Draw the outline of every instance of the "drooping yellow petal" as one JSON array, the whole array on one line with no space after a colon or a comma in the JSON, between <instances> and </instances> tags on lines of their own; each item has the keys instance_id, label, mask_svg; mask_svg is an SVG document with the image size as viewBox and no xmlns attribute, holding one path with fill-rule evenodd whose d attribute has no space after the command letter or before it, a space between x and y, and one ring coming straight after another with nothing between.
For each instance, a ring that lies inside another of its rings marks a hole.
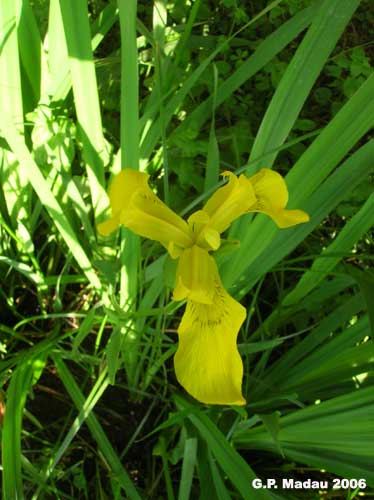
<instances>
[{"instance_id":1,"label":"drooping yellow petal","mask_svg":"<svg viewBox=\"0 0 374 500\"><path fill-rule=\"evenodd\" d=\"M184 248L192 244L192 233L186 221L176 214L153 193L148 184L149 175L130 169L124 169L114 178L109 190L109 195L112 212L112 218L97 226L101 234L107 235L121 224L143 237L158 241L168 249L173 244L177 247Z\"/></svg>"},{"instance_id":2,"label":"drooping yellow petal","mask_svg":"<svg viewBox=\"0 0 374 500\"><path fill-rule=\"evenodd\" d=\"M207 250L195 245L190 248L184 249L179 259L176 276L176 285L173 294L173 300L180 300L187 299L206 304L212 304L215 293L215 283L216 265L214 259L209 255Z\"/></svg>"},{"instance_id":3,"label":"drooping yellow petal","mask_svg":"<svg viewBox=\"0 0 374 500\"><path fill-rule=\"evenodd\" d=\"M214 292L212 304L205 304L188 300L185 312L178 330L179 344L174 359L175 372L179 383L196 399L207 404L244 405L246 402L241 393L241 388L243 373L243 364L236 345L237 334L246 316L245 308L231 297L222 286L214 259L208 255L214 268Z\"/></svg>"},{"instance_id":4,"label":"drooping yellow petal","mask_svg":"<svg viewBox=\"0 0 374 500\"><path fill-rule=\"evenodd\" d=\"M280 228L284 228L309 221L309 215L305 212L301 210L287 210L286 207L288 200L288 190L284 178L278 173L269 169L262 169L256 174L249 178L255 193L256 201L249 211L257 212L261 212L269 215Z\"/></svg>"},{"instance_id":5,"label":"drooping yellow petal","mask_svg":"<svg viewBox=\"0 0 374 500\"><path fill-rule=\"evenodd\" d=\"M221 233L227 229L233 221L248 211L251 206L256 202L256 198L253 189L252 185L244 175L237 176L230 172L224 172L223 175L229 177L229 182L224 186L216 191L209 199L202 209L210 216L210 227Z\"/></svg>"}]
</instances>

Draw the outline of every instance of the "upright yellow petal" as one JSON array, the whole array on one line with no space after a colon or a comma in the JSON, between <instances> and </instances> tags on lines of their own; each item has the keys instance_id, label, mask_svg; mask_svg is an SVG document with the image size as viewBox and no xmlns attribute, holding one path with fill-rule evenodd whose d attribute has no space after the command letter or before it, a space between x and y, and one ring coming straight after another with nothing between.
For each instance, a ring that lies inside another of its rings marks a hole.
<instances>
[{"instance_id":1,"label":"upright yellow petal","mask_svg":"<svg viewBox=\"0 0 374 500\"><path fill-rule=\"evenodd\" d=\"M123 169L112 180L109 190L109 197L113 215L117 214L124 210L128 209L130 205L132 195L139 190L147 192L149 189L148 183L149 175L143 172L131 169Z\"/></svg>"},{"instance_id":2,"label":"upright yellow petal","mask_svg":"<svg viewBox=\"0 0 374 500\"><path fill-rule=\"evenodd\" d=\"M243 371L243 364L236 345L237 334L246 316L245 308L231 297L222 286L214 259L210 255L209 258L214 262L210 265L214 268L214 292L212 304L203 304L189 299L178 331L179 343L174 359L175 372L179 382L195 399L208 404L244 405L246 402L242 395L241 390Z\"/></svg>"},{"instance_id":3,"label":"upright yellow petal","mask_svg":"<svg viewBox=\"0 0 374 500\"><path fill-rule=\"evenodd\" d=\"M120 214L122 210L127 210L130 203L131 197L138 189L143 190L148 188L147 182L149 175L132 169L124 169L115 176L112 181L109 188L109 198L111 207L112 217L108 220L98 225L98 230L100 234L106 236L117 229L120 223Z\"/></svg>"},{"instance_id":4,"label":"upright yellow petal","mask_svg":"<svg viewBox=\"0 0 374 500\"><path fill-rule=\"evenodd\" d=\"M195 245L190 248L184 249L179 259L176 276L176 286L173 293L173 300L182 300L186 298L204 304L212 304L215 293L215 277L216 267L214 259L209 255L207 250L203 249Z\"/></svg>"},{"instance_id":5,"label":"upright yellow petal","mask_svg":"<svg viewBox=\"0 0 374 500\"><path fill-rule=\"evenodd\" d=\"M221 233L227 229L233 221L248 211L251 206L256 202L256 198L253 189L252 185L246 177L242 174L239 178L231 172L224 172L223 175L229 177L229 182L224 186L216 191L209 199L202 209L210 216L210 222L209 226Z\"/></svg>"},{"instance_id":6,"label":"upright yellow petal","mask_svg":"<svg viewBox=\"0 0 374 500\"><path fill-rule=\"evenodd\" d=\"M112 212L112 218L98 225L98 229L102 234L107 235L121 224L143 237L158 241L168 249L172 245L183 248L192 244L192 232L187 223L176 214L153 193L148 184L149 175L130 169L125 169L115 176L109 190L109 195Z\"/></svg>"},{"instance_id":7,"label":"upright yellow petal","mask_svg":"<svg viewBox=\"0 0 374 500\"><path fill-rule=\"evenodd\" d=\"M146 238L160 242L167 250L171 242L176 245L183 248L190 246L193 241L191 231L186 221L177 215L152 192L148 186L148 190L139 190L132 195L130 204L126 210L122 210L120 216L120 223L133 231L137 234Z\"/></svg>"},{"instance_id":8,"label":"upright yellow petal","mask_svg":"<svg viewBox=\"0 0 374 500\"><path fill-rule=\"evenodd\" d=\"M286 207L288 200L288 190L284 179L280 174L272 170L264 168L249 179L253 187L256 198L256 202L250 207L249 211L254 212L261 212L269 215L280 228L284 228L309 221L309 215L305 212L301 210L287 210Z\"/></svg>"},{"instance_id":9,"label":"upright yellow petal","mask_svg":"<svg viewBox=\"0 0 374 500\"><path fill-rule=\"evenodd\" d=\"M202 248L209 250L217 250L220 245L220 235L218 231L211 225L211 218L205 210L198 210L191 215L188 219L188 224L191 229L194 236L195 243Z\"/></svg>"}]
</instances>

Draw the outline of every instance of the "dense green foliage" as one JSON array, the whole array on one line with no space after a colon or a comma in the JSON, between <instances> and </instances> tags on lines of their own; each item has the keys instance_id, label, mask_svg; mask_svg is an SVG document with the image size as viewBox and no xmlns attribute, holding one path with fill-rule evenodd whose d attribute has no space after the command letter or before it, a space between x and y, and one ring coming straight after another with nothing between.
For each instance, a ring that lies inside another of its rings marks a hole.
<instances>
[{"instance_id":1,"label":"dense green foliage","mask_svg":"<svg viewBox=\"0 0 374 500\"><path fill-rule=\"evenodd\" d=\"M370 0L176 1L96 0L0 0L0 372L2 391L2 489L4 499L178 498L270 500L288 498L370 498L374 487L374 390L373 386L374 270L373 118L374 114L374 3ZM185 215L197 207L219 183L219 173L226 170L251 174L262 167L274 168L287 178L291 207L303 208L312 216L309 223L281 231L261 215L242 218L226 236L230 240L219 255L220 270L227 288L247 309L247 318L238 340L245 367L243 391L249 403L244 408L209 407L192 400L176 382L173 367L181 305L169 300L175 270L160 246L122 230L106 239L97 235L96 224L105 218L109 200L105 194L111 174L129 165L148 171L156 191L175 210ZM253 478L329 480L328 491L254 489ZM333 478L365 479L366 488L353 482L341 490L332 490Z\"/></svg>"}]
</instances>

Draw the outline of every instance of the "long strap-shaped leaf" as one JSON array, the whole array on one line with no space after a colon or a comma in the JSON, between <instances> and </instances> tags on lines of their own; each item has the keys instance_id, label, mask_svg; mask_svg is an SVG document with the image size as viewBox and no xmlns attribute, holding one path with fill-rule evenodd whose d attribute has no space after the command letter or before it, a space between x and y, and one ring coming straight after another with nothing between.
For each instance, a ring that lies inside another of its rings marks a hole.
<instances>
[{"instance_id":1,"label":"long strap-shaped leaf","mask_svg":"<svg viewBox=\"0 0 374 500\"><path fill-rule=\"evenodd\" d=\"M244 500L268 500L272 497L263 489L255 490L252 485L252 481L257 477L255 473L235 449L230 445L221 432L209 418L186 401L178 396L173 396L178 406L183 411L191 410L187 417L198 430L202 437L207 443L210 450L221 467L227 475L232 483L238 490Z\"/></svg>"},{"instance_id":2,"label":"long strap-shaped leaf","mask_svg":"<svg viewBox=\"0 0 374 500\"><path fill-rule=\"evenodd\" d=\"M3 0L0 4L0 99L1 111L6 112L11 116L19 129L23 130L23 112L21 88L21 80L18 48L17 27L16 21L17 17L18 3L13 0Z\"/></svg>"},{"instance_id":3,"label":"long strap-shaped leaf","mask_svg":"<svg viewBox=\"0 0 374 500\"><path fill-rule=\"evenodd\" d=\"M138 68L138 53L136 35L136 26L137 4L136 0L118 0L121 35L121 162L122 168L139 169L139 123ZM127 310L136 305L140 248L139 237L124 227L121 231L121 261L120 304ZM112 344L108 344L107 358L110 377L113 379L118 365L118 357L123 346L123 353L130 386L134 385L134 375L138 356L136 327L130 319L125 329L116 328L111 338ZM116 346L117 354L111 347Z\"/></svg>"},{"instance_id":4,"label":"long strap-shaped leaf","mask_svg":"<svg viewBox=\"0 0 374 500\"><path fill-rule=\"evenodd\" d=\"M121 462L108 439L99 422L92 411L86 418L87 424L102 453L110 467L112 472L125 491L128 498L132 500L141 500L141 497L127 472L122 465ZM62 360L56 356L54 361L60 377L66 389L73 401L75 405L80 412L84 409L85 399L76 382L68 369Z\"/></svg>"},{"instance_id":5,"label":"long strap-shaped leaf","mask_svg":"<svg viewBox=\"0 0 374 500\"><path fill-rule=\"evenodd\" d=\"M311 214L311 221L306 224L276 232L272 240L261 254L249 266L244 262L242 263L240 283L237 283L240 293L245 293L257 280L261 276L290 252L336 207L338 203L344 200L350 190L359 184L363 177L369 173L373 165L374 149L374 141L370 141L355 153L324 182L308 201L304 208ZM247 261L250 258L247 253Z\"/></svg>"},{"instance_id":6,"label":"long strap-shaped leaf","mask_svg":"<svg viewBox=\"0 0 374 500\"><path fill-rule=\"evenodd\" d=\"M25 108L25 112L32 111L36 106L40 98L41 74L42 61L43 53L41 39L36 20L32 9L31 8L29 0L22 0L19 14L18 27L18 33L20 60L24 74L28 76L23 79L23 97Z\"/></svg>"},{"instance_id":7,"label":"long strap-shaped leaf","mask_svg":"<svg viewBox=\"0 0 374 500\"><path fill-rule=\"evenodd\" d=\"M254 400L262 398L264 394L274 393L274 388L277 392L277 386L286 384L289 371L306 359L331 337L331 333L343 328L352 318L363 310L364 306L361 295L355 295L354 297L344 301L340 306L335 309L328 315L304 338L299 342L291 347L287 352L270 366L262 378L260 383L253 382L252 394ZM349 329L352 337L354 336L354 329L361 328L361 324L358 328L357 323ZM319 362L315 364L318 366Z\"/></svg>"},{"instance_id":8,"label":"long strap-shaped leaf","mask_svg":"<svg viewBox=\"0 0 374 500\"><path fill-rule=\"evenodd\" d=\"M221 51L228 46L231 40L235 35L234 35L219 45L192 73L178 90L171 98L165 106L163 120L160 118L155 119L155 115L159 110L159 103L156 103L153 110L152 116L143 117L143 122L146 127L148 120L152 119L153 122L149 129L142 139L140 147L141 158L148 158L152 152L157 142L161 136L162 126L167 126L175 113L193 86L207 69ZM268 12L280 1L276 0L270 4L258 14L248 22L246 26L251 25ZM294 36L297 36L298 31Z\"/></svg>"},{"instance_id":9,"label":"long strap-shaped leaf","mask_svg":"<svg viewBox=\"0 0 374 500\"><path fill-rule=\"evenodd\" d=\"M287 178L290 194L290 206L295 206L309 210L312 221L304 227L310 228L306 235L312 230L316 207L304 203L313 191L317 190L322 182L363 135L372 127L374 111L374 73L350 99L302 156L291 170ZM239 277L266 248L277 234L277 229L273 223L264 216L260 215L250 224L244 219L239 226L239 232L235 231L234 234L241 239L241 246L231 261L229 266L225 266L222 271L226 283L235 283ZM278 251L274 250L274 262L279 261ZM265 272L265 266L260 265L256 272ZM281 232L290 235L289 230L283 230ZM353 182L361 179L352 178Z\"/></svg>"},{"instance_id":10,"label":"long strap-shaped leaf","mask_svg":"<svg viewBox=\"0 0 374 500\"><path fill-rule=\"evenodd\" d=\"M318 5L314 5L299 12L289 20L283 24L260 43L254 52L217 88L217 94L213 109L221 104L226 100L242 85L265 66L268 63L305 29L312 21L316 14ZM171 134L170 139L177 135L182 136L187 133L189 128L197 131L205 122L210 117L213 104L213 98L212 95L196 107L176 129Z\"/></svg>"},{"instance_id":11,"label":"long strap-shaped leaf","mask_svg":"<svg viewBox=\"0 0 374 500\"><path fill-rule=\"evenodd\" d=\"M103 134L96 76L91 45L91 37L87 4L87 0L60 0L60 5L69 57L70 67L74 97L74 102L80 129L84 158L86 166L95 215L99 218L107 206L108 202L104 187L104 175L105 143Z\"/></svg>"},{"instance_id":12,"label":"long strap-shaped leaf","mask_svg":"<svg viewBox=\"0 0 374 500\"><path fill-rule=\"evenodd\" d=\"M22 479L21 460L21 436L23 411L27 396L29 392L32 381L32 376L34 368L33 360L25 358L13 372L10 384L7 393L7 402L2 435L2 444L3 488L3 500L22 500L24 496Z\"/></svg>"},{"instance_id":13,"label":"long strap-shaped leaf","mask_svg":"<svg viewBox=\"0 0 374 500\"><path fill-rule=\"evenodd\" d=\"M307 465L325 469L347 478L362 478L366 480L367 485L374 486L373 458L374 434L374 389L371 387L353 392L349 394L331 399L318 405L311 405L307 408L292 412L279 420L279 431L276 442L263 425L248 429L234 433L233 439L236 447L250 449L271 451L278 454L277 446L280 446L285 456Z\"/></svg>"},{"instance_id":14,"label":"long strap-shaped leaf","mask_svg":"<svg viewBox=\"0 0 374 500\"><path fill-rule=\"evenodd\" d=\"M48 82L48 94L53 96L52 101L58 101L65 100L71 88L71 81L69 69L67 62L67 54L64 33L59 4L59 0L50 0L50 6L48 30L48 50L50 73L50 82ZM106 34L113 25L117 17L117 9L115 4L111 3L105 6L91 26L92 39L91 44L92 51L95 51L104 38Z\"/></svg>"},{"instance_id":15,"label":"long strap-shaped leaf","mask_svg":"<svg viewBox=\"0 0 374 500\"><path fill-rule=\"evenodd\" d=\"M333 242L322 252L320 257L314 261L310 269L305 272L293 290L282 301L283 305L288 306L297 302L304 297L323 280L326 275L331 271L342 258L345 252L349 252L357 241L374 225L374 193L367 200L363 206L344 227Z\"/></svg>"},{"instance_id":16,"label":"long strap-shaped leaf","mask_svg":"<svg viewBox=\"0 0 374 500\"><path fill-rule=\"evenodd\" d=\"M265 114L251 152L250 159L254 160L271 150L278 147L284 142L297 118L302 107L313 85L321 71L328 57L361 0L323 0L311 26L295 54L282 79ZM276 152L272 156L268 156L266 161L269 168L276 158Z\"/></svg>"},{"instance_id":17,"label":"long strap-shaped leaf","mask_svg":"<svg viewBox=\"0 0 374 500\"><path fill-rule=\"evenodd\" d=\"M11 119L4 112L0 119L0 124L2 132L7 141L17 158L19 162L20 175L29 181L50 216L74 257L89 281L95 289L101 290L101 283L93 269L92 265L64 214L62 209L58 202L53 195L49 185L37 166L25 144L23 136L18 133Z\"/></svg>"}]
</instances>

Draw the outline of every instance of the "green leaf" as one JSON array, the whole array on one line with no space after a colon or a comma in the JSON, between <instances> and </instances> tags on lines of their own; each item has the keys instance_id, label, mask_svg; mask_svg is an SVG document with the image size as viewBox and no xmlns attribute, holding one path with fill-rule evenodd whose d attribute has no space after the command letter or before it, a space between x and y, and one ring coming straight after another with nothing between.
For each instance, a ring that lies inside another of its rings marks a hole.
<instances>
[{"instance_id":1,"label":"green leaf","mask_svg":"<svg viewBox=\"0 0 374 500\"><path fill-rule=\"evenodd\" d=\"M83 145L83 154L90 187L93 206L96 217L100 219L109 204L104 187L104 171L103 167L106 162L106 146L103 134L100 108L95 70L91 45L91 36L87 2L83 0L60 0L60 7L68 52L74 99L74 103L78 120L80 137Z\"/></svg>"},{"instance_id":2,"label":"green leaf","mask_svg":"<svg viewBox=\"0 0 374 500\"><path fill-rule=\"evenodd\" d=\"M278 435L279 442L286 457L309 466L323 469L347 478L365 478L368 485L374 486L374 474L372 466L372 453L374 442L373 422L374 418L374 390L370 387L317 404L311 405L307 408L294 411L280 418L280 427ZM265 451L277 453L277 447L265 426L261 425L256 427L234 432L233 439L236 446L240 448Z\"/></svg>"},{"instance_id":3,"label":"green leaf","mask_svg":"<svg viewBox=\"0 0 374 500\"><path fill-rule=\"evenodd\" d=\"M321 255L315 260L310 268L302 276L297 284L293 289L282 301L284 306L289 306L299 301L318 285L345 255L350 252L354 245L374 224L374 193L367 200L363 206L343 228L330 245L321 252ZM369 312L372 309L368 308Z\"/></svg>"},{"instance_id":4,"label":"green leaf","mask_svg":"<svg viewBox=\"0 0 374 500\"><path fill-rule=\"evenodd\" d=\"M174 396L177 405L182 411L189 410L188 418L197 429L202 437L206 442L211 452L223 470L240 493L244 500L264 500L272 498L265 490L255 490L252 485L252 480L256 478L256 475L250 467L238 453L232 448L216 425L202 412L197 413L195 407L179 396Z\"/></svg>"},{"instance_id":5,"label":"green leaf","mask_svg":"<svg viewBox=\"0 0 374 500\"><path fill-rule=\"evenodd\" d=\"M3 426L2 437L3 494L4 500L22 500L24 496L21 465L21 436L23 412L27 397L30 391L33 381L39 377L44 367L44 357L40 358L37 356L33 357L22 357L17 367L13 372L7 394L6 408ZM35 379L33 376L35 371Z\"/></svg>"},{"instance_id":6,"label":"green leaf","mask_svg":"<svg viewBox=\"0 0 374 500\"><path fill-rule=\"evenodd\" d=\"M95 415L91 412L87 417L86 422L93 436L97 443L99 448L109 465L113 474L116 479L124 489L129 498L136 500L142 500L127 472L122 465L118 456L114 450L100 424ZM82 412L85 403L85 399L72 375L63 362L57 355L53 359L61 379L68 393L79 411Z\"/></svg>"},{"instance_id":7,"label":"green leaf","mask_svg":"<svg viewBox=\"0 0 374 500\"><path fill-rule=\"evenodd\" d=\"M30 183L55 224L73 255L90 282L95 289L101 289L101 283L94 271L92 265L70 225L61 207L53 195L49 186L29 152L24 142L23 138L17 131L10 118L3 112L0 121L0 125L3 132L4 136L15 154L19 162L19 168L23 179L27 179Z\"/></svg>"},{"instance_id":8,"label":"green leaf","mask_svg":"<svg viewBox=\"0 0 374 500\"><path fill-rule=\"evenodd\" d=\"M179 485L179 489L178 500L189 500L190 496L193 477L194 470L197 456L197 445L198 443L197 438L188 438L185 442L183 458L182 469L181 477Z\"/></svg>"},{"instance_id":9,"label":"green leaf","mask_svg":"<svg viewBox=\"0 0 374 500\"><path fill-rule=\"evenodd\" d=\"M268 151L282 144L292 128L309 93L342 32L359 4L361 0L324 0L320 5L311 25L302 42L299 46L280 83L266 112L257 136L250 157L254 161ZM267 166L271 167L276 157L276 153L267 158Z\"/></svg>"},{"instance_id":10,"label":"green leaf","mask_svg":"<svg viewBox=\"0 0 374 500\"><path fill-rule=\"evenodd\" d=\"M346 263L345 263L344 267L349 275L353 277L357 283L360 289L362 295L365 301L369 319L372 339L374 337L374 296L373 292L374 288L374 273L371 269L367 269L364 271ZM373 215L373 209L371 209L371 218ZM372 194L370 198L374 198Z\"/></svg>"}]
</instances>

